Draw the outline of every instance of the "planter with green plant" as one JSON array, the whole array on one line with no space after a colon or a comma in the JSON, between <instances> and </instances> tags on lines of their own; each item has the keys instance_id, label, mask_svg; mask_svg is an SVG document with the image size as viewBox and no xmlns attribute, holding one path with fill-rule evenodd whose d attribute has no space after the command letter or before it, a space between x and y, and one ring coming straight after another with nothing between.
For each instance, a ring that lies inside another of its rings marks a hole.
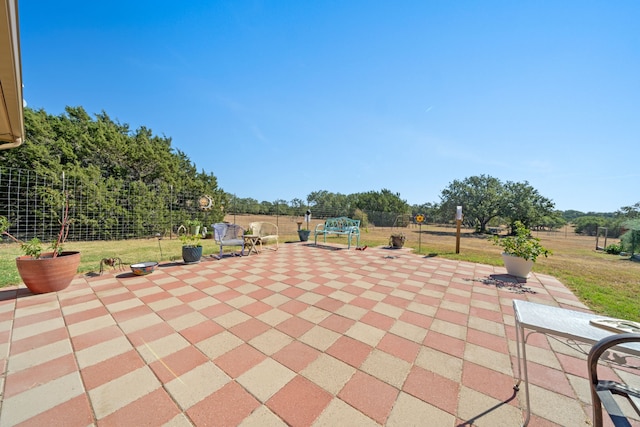
<instances>
[{"instance_id":1,"label":"planter with green plant","mask_svg":"<svg viewBox=\"0 0 640 427\"><path fill-rule=\"evenodd\" d=\"M25 255L16 258L16 265L21 278L29 290L35 294L60 291L68 287L76 273L81 259L79 251L63 251L62 246L68 235L70 222L68 200L66 200L63 216L60 222L60 230L56 239L50 246L51 252L43 252L43 244L38 238L34 238L26 243L16 238L8 232L10 224L6 217L0 215L0 233L7 236L15 242L20 244Z\"/></svg>"},{"instance_id":2,"label":"planter with green plant","mask_svg":"<svg viewBox=\"0 0 640 427\"><path fill-rule=\"evenodd\" d=\"M182 235L181 234L180 239L182 243L182 257L184 262L188 264L196 263L200 262L202 255L203 248L200 242L201 236L200 234L192 234L186 233Z\"/></svg>"},{"instance_id":3,"label":"planter with green plant","mask_svg":"<svg viewBox=\"0 0 640 427\"><path fill-rule=\"evenodd\" d=\"M496 235L491 238L493 244L502 248L503 252L502 256L508 274L522 278L528 277L534 264L539 256L543 255L546 257L552 253L551 251L541 245L540 239L532 236L530 231L521 221L515 221L513 234L505 237L501 237Z\"/></svg>"},{"instance_id":4,"label":"planter with green plant","mask_svg":"<svg viewBox=\"0 0 640 427\"><path fill-rule=\"evenodd\" d=\"M202 226L202 222L200 220L196 219L193 219L185 221L185 225L189 234L196 235L200 234L200 230Z\"/></svg>"}]
</instances>

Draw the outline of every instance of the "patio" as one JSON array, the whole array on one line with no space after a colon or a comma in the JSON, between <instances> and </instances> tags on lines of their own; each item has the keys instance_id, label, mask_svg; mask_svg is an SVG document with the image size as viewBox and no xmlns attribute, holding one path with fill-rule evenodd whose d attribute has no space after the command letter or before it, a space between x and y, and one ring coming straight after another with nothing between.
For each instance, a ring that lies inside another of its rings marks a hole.
<instances>
[{"instance_id":1,"label":"patio","mask_svg":"<svg viewBox=\"0 0 640 427\"><path fill-rule=\"evenodd\" d=\"M511 281L502 268L415 255L407 251L376 248L359 251L294 242L250 257L208 258L198 264L164 263L150 276L135 276L128 272L108 271L102 276L77 276L69 288L57 294L31 295L24 287L0 289L0 345L3 367L0 425L137 426L241 425L246 426L335 426L340 425L519 426L522 420L523 392L513 392L517 366L512 300L521 299L578 310L587 310L562 283L550 276L534 275L524 284ZM590 426L590 402L585 353L556 339L537 334L530 337L528 351L533 426Z\"/></svg>"}]
</instances>

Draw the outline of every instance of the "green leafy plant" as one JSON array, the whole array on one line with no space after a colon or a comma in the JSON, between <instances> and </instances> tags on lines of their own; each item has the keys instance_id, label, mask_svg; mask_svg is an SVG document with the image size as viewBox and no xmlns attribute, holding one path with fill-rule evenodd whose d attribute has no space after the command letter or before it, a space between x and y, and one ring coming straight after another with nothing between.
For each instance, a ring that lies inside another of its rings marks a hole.
<instances>
[{"instance_id":1,"label":"green leafy plant","mask_svg":"<svg viewBox=\"0 0 640 427\"><path fill-rule=\"evenodd\" d=\"M622 252L622 245L620 244L610 244L605 248L605 252L608 254L618 255L619 254Z\"/></svg>"},{"instance_id":2,"label":"green leafy plant","mask_svg":"<svg viewBox=\"0 0 640 427\"><path fill-rule=\"evenodd\" d=\"M200 240L202 236L199 234L192 234L186 233L181 235L180 234L180 239L183 245L184 246L197 247L202 246Z\"/></svg>"},{"instance_id":3,"label":"green leafy plant","mask_svg":"<svg viewBox=\"0 0 640 427\"><path fill-rule=\"evenodd\" d=\"M43 249L41 241L36 236L26 243L18 239L9 233L8 230L11 224L6 217L0 215L0 234L5 235L15 242L20 244L22 250L25 255L38 259L41 255ZM60 230L57 239L51 243L50 250L51 248L53 258L57 257L62 251L62 246L68 235L70 223L69 216L69 210L68 195L65 195L65 208L62 220L60 220Z\"/></svg>"},{"instance_id":4,"label":"green leafy plant","mask_svg":"<svg viewBox=\"0 0 640 427\"><path fill-rule=\"evenodd\" d=\"M502 237L495 235L491 238L493 244L502 248L504 253L527 260L531 260L535 262L540 254L546 257L552 253L550 250L542 246L539 238L533 237L529 229L519 220L514 223L515 230L513 235Z\"/></svg>"}]
</instances>

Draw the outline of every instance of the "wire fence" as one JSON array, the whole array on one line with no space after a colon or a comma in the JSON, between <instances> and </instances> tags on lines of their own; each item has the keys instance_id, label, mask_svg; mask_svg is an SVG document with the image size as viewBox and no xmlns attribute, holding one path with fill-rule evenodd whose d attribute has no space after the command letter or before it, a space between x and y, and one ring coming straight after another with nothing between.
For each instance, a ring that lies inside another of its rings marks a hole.
<instances>
[{"instance_id":1,"label":"wire fence","mask_svg":"<svg viewBox=\"0 0 640 427\"><path fill-rule=\"evenodd\" d=\"M66 198L68 196L70 224L67 241L119 240L157 236L171 236L177 233L179 227L191 219L197 219L206 226L223 219L232 222L248 221L262 216L293 230L297 228L304 212L308 207L293 207L281 202L270 203L265 212L254 214L242 208L237 198L233 197L223 206L212 206L209 196L197 192L177 191L169 184L160 182L151 185L140 182L105 181L99 184L84 182L64 174L43 176L32 171L0 167L0 216L5 216L11 224L9 231L12 235L23 241L36 237L43 241L53 241L58 235ZM406 227L412 223L411 215L373 211L362 213L367 217L362 226ZM314 220L312 225L325 218L349 215L343 208L328 209L314 209L312 216Z\"/></svg>"}]
</instances>

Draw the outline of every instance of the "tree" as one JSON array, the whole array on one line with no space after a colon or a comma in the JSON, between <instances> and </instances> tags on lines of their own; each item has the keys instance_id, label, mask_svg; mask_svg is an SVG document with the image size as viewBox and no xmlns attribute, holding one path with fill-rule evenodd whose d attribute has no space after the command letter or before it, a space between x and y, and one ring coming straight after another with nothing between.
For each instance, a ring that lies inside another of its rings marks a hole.
<instances>
[{"instance_id":1,"label":"tree","mask_svg":"<svg viewBox=\"0 0 640 427\"><path fill-rule=\"evenodd\" d=\"M456 206L463 206L464 222L466 226L474 227L479 232L484 233L490 220L501 215L501 208L504 203L504 189L502 183L496 178L486 175L467 177L463 181L455 180L450 183L448 187L441 191L440 199L441 197L440 211L443 218L453 218L456 211Z\"/></svg>"},{"instance_id":2,"label":"tree","mask_svg":"<svg viewBox=\"0 0 640 427\"><path fill-rule=\"evenodd\" d=\"M504 187L503 203L501 211L501 216L509 219L512 230L515 229L514 225L516 221L520 221L528 228L532 228L543 223L544 216L554 216L554 204L551 200L544 197L526 181L522 182L514 182L508 181Z\"/></svg>"}]
</instances>

